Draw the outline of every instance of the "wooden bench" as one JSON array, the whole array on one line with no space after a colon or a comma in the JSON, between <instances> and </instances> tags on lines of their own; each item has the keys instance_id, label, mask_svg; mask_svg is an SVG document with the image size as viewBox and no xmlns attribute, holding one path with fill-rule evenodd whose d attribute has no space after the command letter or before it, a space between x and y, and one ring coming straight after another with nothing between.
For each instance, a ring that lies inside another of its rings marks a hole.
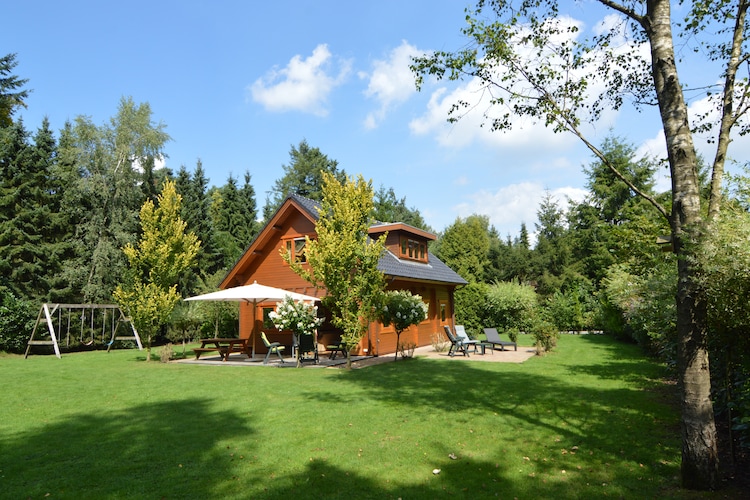
<instances>
[{"instance_id":1,"label":"wooden bench","mask_svg":"<svg viewBox=\"0 0 750 500\"><path fill-rule=\"evenodd\" d=\"M225 349L220 347L202 347L200 348L194 348L193 351L196 355L196 359L199 359L201 354L209 352L218 352L221 356L223 360L224 358L224 354L222 351L226 350Z\"/></svg>"}]
</instances>

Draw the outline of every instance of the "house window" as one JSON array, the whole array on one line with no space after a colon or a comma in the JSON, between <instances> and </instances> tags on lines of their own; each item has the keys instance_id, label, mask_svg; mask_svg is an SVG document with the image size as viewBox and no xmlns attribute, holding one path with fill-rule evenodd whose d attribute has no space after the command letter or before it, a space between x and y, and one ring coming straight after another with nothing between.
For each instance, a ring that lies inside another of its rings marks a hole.
<instances>
[{"instance_id":1,"label":"house window","mask_svg":"<svg viewBox=\"0 0 750 500\"><path fill-rule=\"evenodd\" d=\"M286 241L286 250L288 254L291 254L296 262L307 262L305 253L306 241L304 237L291 239Z\"/></svg>"},{"instance_id":2,"label":"house window","mask_svg":"<svg viewBox=\"0 0 750 500\"><path fill-rule=\"evenodd\" d=\"M427 262L427 247L426 243L405 237L402 237L400 241L400 253L402 258L407 258Z\"/></svg>"}]
</instances>

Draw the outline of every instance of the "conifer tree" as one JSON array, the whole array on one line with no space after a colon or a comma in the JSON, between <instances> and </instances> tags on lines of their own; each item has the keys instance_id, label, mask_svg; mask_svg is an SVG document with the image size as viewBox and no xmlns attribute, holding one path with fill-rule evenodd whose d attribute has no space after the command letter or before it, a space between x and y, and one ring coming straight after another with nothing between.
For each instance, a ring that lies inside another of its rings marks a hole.
<instances>
[{"instance_id":1,"label":"conifer tree","mask_svg":"<svg viewBox=\"0 0 750 500\"><path fill-rule=\"evenodd\" d=\"M316 227L317 239L311 240L306 237L306 264L295 261L289 253L283 254L284 258L301 277L315 286L325 288L326 295L322 302L331 312L331 323L343 331L342 341L350 348L359 343L367 329L370 320L377 316L377 308L381 301L385 287L385 275L377 268L380 257L385 250L385 234L376 241L369 240L368 231L372 216L373 196L371 183L364 180L361 175L355 180L349 179L342 183L331 173L323 172L323 198ZM351 368L350 353L347 349L347 367Z\"/></svg>"},{"instance_id":2,"label":"conifer tree","mask_svg":"<svg viewBox=\"0 0 750 500\"><path fill-rule=\"evenodd\" d=\"M149 199L144 203L140 211L140 219L142 231L137 247L129 243L122 249L129 263L127 278L124 283L117 286L113 294L115 300L127 310L137 328L146 341L147 349L147 360L150 360L151 341L160 327L166 323L180 297L177 288L178 279L192 263L201 245L194 233L186 232L186 225L180 216L181 196L177 193L174 182L167 181L157 199L158 205Z\"/></svg>"}]
</instances>

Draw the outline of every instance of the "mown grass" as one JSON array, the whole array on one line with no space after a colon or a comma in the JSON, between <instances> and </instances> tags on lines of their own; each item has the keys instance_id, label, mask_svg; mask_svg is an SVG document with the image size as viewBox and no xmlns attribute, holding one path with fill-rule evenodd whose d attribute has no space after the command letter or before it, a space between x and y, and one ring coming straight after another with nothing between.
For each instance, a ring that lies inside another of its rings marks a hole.
<instances>
[{"instance_id":1,"label":"mown grass","mask_svg":"<svg viewBox=\"0 0 750 500\"><path fill-rule=\"evenodd\" d=\"M155 498L578 498L619 497L628 498L685 497L679 486L679 427L672 393L662 380L663 368L640 355L636 349L603 336L563 336L555 353L518 364L415 359L354 370L307 368L297 369L146 363L140 351L93 352L50 356L0 357L0 375L5 387L0 415L0 496L7 498Z\"/></svg>"}]
</instances>

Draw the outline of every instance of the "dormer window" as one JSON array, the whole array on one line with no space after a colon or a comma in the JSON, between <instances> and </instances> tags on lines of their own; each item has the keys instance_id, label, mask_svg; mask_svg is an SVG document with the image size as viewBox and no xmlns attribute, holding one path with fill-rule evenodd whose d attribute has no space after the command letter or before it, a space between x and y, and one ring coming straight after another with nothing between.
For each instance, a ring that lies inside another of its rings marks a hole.
<instances>
[{"instance_id":1,"label":"dormer window","mask_svg":"<svg viewBox=\"0 0 750 500\"><path fill-rule=\"evenodd\" d=\"M425 262L427 262L427 246L425 242L402 236L400 239L400 257L403 258Z\"/></svg>"}]
</instances>

